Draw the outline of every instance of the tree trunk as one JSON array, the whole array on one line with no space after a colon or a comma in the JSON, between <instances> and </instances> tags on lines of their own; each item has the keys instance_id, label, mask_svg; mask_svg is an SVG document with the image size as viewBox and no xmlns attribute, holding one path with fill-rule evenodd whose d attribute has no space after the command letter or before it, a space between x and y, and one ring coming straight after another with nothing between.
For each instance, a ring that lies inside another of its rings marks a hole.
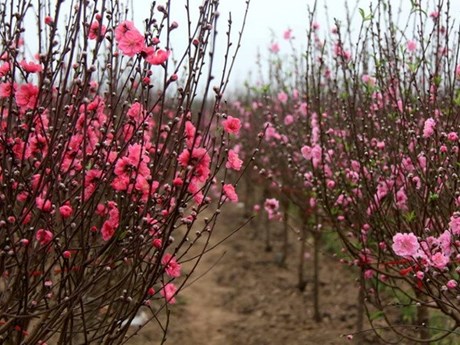
<instances>
[{"instance_id":1,"label":"tree trunk","mask_svg":"<svg viewBox=\"0 0 460 345\"><path fill-rule=\"evenodd\" d=\"M365 307L364 302L365 304L365 289L363 273L361 273L360 280L357 302L357 313L356 330L357 334L355 337L355 342L356 344L360 344L363 340L362 333L364 329L364 323Z\"/></svg>"},{"instance_id":2,"label":"tree trunk","mask_svg":"<svg viewBox=\"0 0 460 345\"><path fill-rule=\"evenodd\" d=\"M252 182L250 179L250 174L247 174L245 180L245 186L246 186L245 190L246 194L244 199L245 207L244 217L247 218L251 217L253 210L254 202L254 187Z\"/></svg>"},{"instance_id":3,"label":"tree trunk","mask_svg":"<svg viewBox=\"0 0 460 345\"><path fill-rule=\"evenodd\" d=\"M321 234L318 228L313 232L314 248L314 260L313 265L314 269L313 276L314 284L313 288L314 308L314 318L315 322L321 322L320 304L319 297L320 273L320 266L319 262L320 258L320 254Z\"/></svg>"},{"instance_id":4,"label":"tree trunk","mask_svg":"<svg viewBox=\"0 0 460 345\"><path fill-rule=\"evenodd\" d=\"M288 224L289 220L289 215L288 211L289 207L289 203L285 203L283 206L284 213L283 216L283 243L281 257L279 262L280 266L285 267L286 265L286 261L289 248L288 249L289 242L288 244L289 234L288 236L289 228Z\"/></svg>"},{"instance_id":5,"label":"tree trunk","mask_svg":"<svg viewBox=\"0 0 460 345\"><path fill-rule=\"evenodd\" d=\"M424 304L425 300L425 296L421 293L418 291L416 291L416 297L422 301L421 305L417 307L417 323L420 328L419 329L419 336L421 340L429 340L431 337L429 327L429 311L428 307ZM424 344L430 344L429 342L425 342Z\"/></svg>"},{"instance_id":6,"label":"tree trunk","mask_svg":"<svg viewBox=\"0 0 460 345\"><path fill-rule=\"evenodd\" d=\"M307 220L304 220L304 222L302 225L300 233L300 250L298 266L298 287L300 291L304 291L307 283L306 281L304 269L305 258L305 254L307 233Z\"/></svg>"},{"instance_id":7,"label":"tree trunk","mask_svg":"<svg viewBox=\"0 0 460 345\"><path fill-rule=\"evenodd\" d=\"M264 225L265 231L265 251L267 252L271 252L272 250L270 232L270 219L269 221L268 215L266 215L265 220L265 227Z\"/></svg>"},{"instance_id":8,"label":"tree trunk","mask_svg":"<svg viewBox=\"0 0 460 345\"><path fill-rule=\"evenodd\" d=\"M267 214L265 218L265 251L267 252L271 252L272 250L270 234L270 221ZM265 189L264 192L264 200L265 200L269 197L269 193L268 189Z\"/></svg>"}]
</instances>

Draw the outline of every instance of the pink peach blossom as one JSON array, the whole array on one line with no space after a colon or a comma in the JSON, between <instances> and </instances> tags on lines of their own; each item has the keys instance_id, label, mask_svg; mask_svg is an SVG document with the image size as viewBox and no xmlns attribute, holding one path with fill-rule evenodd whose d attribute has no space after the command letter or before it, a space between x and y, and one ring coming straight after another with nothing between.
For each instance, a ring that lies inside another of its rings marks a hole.
<instances>
[{"instance_id":1,"label":"pink peach blossom","mask_svg":"<svg viewBox=\"0 0 460 345\"><path fill-rule=\"evenodd\" d=\"M173 278L178 277L181 275L181 266L171 254L167 253L165 253L161 261L162 265L165 267L165 271L167 275Z\"/></svg>"},{"instance_id":2,"label":"pink peach blossom","mask_svg":"<svg viewBox=\"0 0 460 345\"><path fill-rule=\"evenodd\" d=\"M445 268L448 264L450 260L449 257L440 252L438 252L431 256L431 261L433 265L434 266L439 269L441 269Z\"/></svg>"},{"instance_id":3,"label":"pink peach blossom","mask_svg":"<svg viewBox=\"0 0 460 345\"><path fill-rule=\"evenodd\" d=\"M9 71L10 71L10 63L6 62L4 64L0 65L0 77L2 77L6 76Z\"/></svg>"},{"instance_id":4,"label":"pink peach blossom","mask_svg":"<svg viewBox=\"0 0 460 345\"><path fill-rule=\"evenodd\" d=\"M453 280L449 280L446 284L447 288L451 289L455 289L458 285L457 281Z\"/></svg>"},{"instance_id":5,"label":"pink peach blossom","mask_svg":"<svg viewBox=\"0 0 460 345\"><path fill-rule=\"evenodd\" d=\"M23 59L20 63L21 68L22 67L25 72L30 73L37 73L42 71L43 69L42 65L40 64L34 63L33 61L27 62L24 60Z\"/></svg>"},{"instance_id":6,"label":"pink peach blossom","mask_svg":"<svg viewBox=\"0 0 460 345\"><path fill-rule=\"evenodd\" d=\"M52 204L50 200L49 199L45 199L42 195L40 195L36 197L36 207L40 210L47 213L52 211Z\"/></svg>"},{"instance_id":7,"label":"pink peach blossom","mask_svg":"<svg viewBox=\"0 0 460 345\"><path fill-rule=\"evenodd\" d=\"M288 99L288 95L284 92L282 91L278 93L277 97L280 102L284 104L285 103L286 103Z\"/></svg>"},{"instance_id":8,"label":"pink peach blossom","mask_svg":"<svg viewBox=\"0 0 460 345\"><path fill-rule=\"evenodd\" d=\"M233 185L229 184L225 184L223 187L223 191L226 197L227 196L231 202L238 202L238 196Z\"/></svg>"},{"instance_id":9,"label":"pink peach blossom","mask_svg":"<svg viewBox=\"0 0 460 345\"><path fill-rule=\"evenodd\" d=\"M410 52L414 52L417 48L417 43L413 40L409 40L407 43L407 50Z\"/></svg>"},{"instance_id":10,"label":"pink peach blossom","mask_svg":"<svg viewBox=\"0 0 460 345\"><path fill-rule=\"evenodd\" d=\"M46 16L44 20L45 24L48 25L52 25L54 23L54 19L52 17L48 16Z\"/></svg>"},{"instance_id":11,"label":"pink peach blossom","mask_svg":"<svg viewBox=\"0 0 460 345\"><path fill-rule=\"evenodd\" d=\"M423 136L424 138L428 138L432 136L433 135L435 130L436 122L433 118L429 118L425 121L423 131Z\"/></svg>"},{"instance_id":12,"label":"pink peach blossom","mask_svg":"<svg viewBox=\"0 0 460 345\"><path fill-rule=\"evenodd\" d=\"M119 211L116 203L112 201L107 202L109 210L108 213L108 218L103 224L101 230L101 234L104 241L108 241L109 240L114 236L115 232L119 225Z\"/></svg>"},{"instance_id":13,"label":"pink peach blossom","mask_svg":"<svg viewBox=\"0 0 460 345\"><path fill-rule=\"evenodd\" d=\"M121 40L125 35L128 31L133 30L137 30L135 27L133 22L127 20L120 23L115 29L115 37L117 41Z\"/></svg>"},{"instance_id":14,"label":"pink peach blossom","mask_svg":"<svg viewBox=\"0 0 460 345\"><path fill-rule=\"evenodd\" d=\"M135 27L133 23L129 21L126 21L119 24L115 31L115 36L119 47L123 54L131 57L141 52L145 49L145 42L144 37Z\"/></svg>"},{"instance_id":15,"label":"pink peach blossom","mask_svg":"<svg viewBox=\"0 0 460 345\"><path fill-rule=\"evenodd\" d=\"M28 84L22 84L18 89L15 95L16 102L19 107L24 110L32 109L35 105L36 104L39 91L38 87L30 83L26 83Z\"/></svg>"},{"instance_id":16,"label":"pink peach blossom","mask_svg":"<svg viewBox=\"0 0 460 345\"><path fill-rule=\"evenodd\" d=\"M374 87L376 83L376 79L373 77L369 75L365 74L366 75L363 75L361 79L362 79L363 83L371 87Z\"/></svg>"},{"instance_id":17,"label":"pink peach blossom","mask_svg":"<svg viewBox=\"0 0 460 345\"><path fill-rule=\"evenodd\" d=\"M222 123L225 131L230 134L235 134L236 136L239 132L241 127L241 123L240 119L236 118L232 116L228 116Z\"/></svg>"},{"instance_id":18,"label":"pink peach blossom","mask_svg":"<svg viewBox=\"0 0 460 345\"><path fill-rule=\"evenodd\" d=\"M289 114L285 116L284 120L284 124L287 126L291 125L294 121L294 117L291 115Z\"/></svg>"},{"instance_id":19,"label":"pink peach blossom","mask_svg":"<svg viewBox=\"0 0 460 345\"><path fill-rule=\"evenodd\" d=\"M102 25L101 24L98 20L96 20L92 22L89 28L89 32L88 37L90 40L95 40L105 36L106 30L106 26Z\"/></svg>"},{"instance_id":20,"label":"pink peach blossom","mask_svg":"<svg viewBox=\"0 0 460 345\"><path fill-rule=\"evenodd\" d=\"M16 84L14 84L10 82L3 82L5 83L0 83L0 98L9 98L15 91L17 87Z\"/></svg>"},{"instance_id":21,"label":"pink peach blossom","mask_svg":"<svg viewBox=\"0 0 460 345\"><path fill-rule=\"evenodd\" d=\"M71 207L70 203L67 203L65 204L59 208L59 211L62 217L64 218L68 218L72 215L73 211L72 207Z\"/></svg>"},{"instance_id":22,"label":"pink peach blossom","mask_svg":"<svg viewBox=\"0 0 460 345\"><path fill-rule=\"evenodd\" d=\"M163 286L164 287L160 290L160 294L166 299L167 303L171 304L175 304L176 302L175 295L177 291L177 287L172 283L168 283Z\"/></svg>"},{"instance_id":23,"label":"pink peach blossom","mask_svg":"<svg viewBox=\"0 0 460 345\"><path fill-rule=\"evenodd\" d=\"M275 218L278 213L279 206L279 202L277 199L273 198L268 198L270 199L266 199L264 203L264 208L265 210L268 214L268 218L271 219Z\"/></svg>"},{"instance_id":24,"label":"pink peach blossom","mask_svg":"<svg viewBox=\"0 0 460 345\"><path fill-rule=\"evenodd\" d=\"M156 65L162 65L168 58L170 54L170 52L166 50L161 49L157 49L157 50L149 54L145 59L149 64Z\"/></svg>"},{"instance_id":25,"label":"pink peach blossom","mask_svg":"<svg viewBox=\"0 0 460 345\"><path fill-rule=\"evenodd\" d=\"M433 19L436 20L434 19L438 19L440 14L439 15L439 11L434 11L430 12L429 16Z\"/></svg>"},{"instance_id":26,"label":"pink peach blossom","mask_svg":"<svg viewBox=\"0 0 460 345\"><path fill-rule=\"evenodd\" d=\"M449 226L451 230L454 235L460 235L460 216L455 215L450 218Z\"/></svg>"},{"instance_id":27,"label":"pink peach blossom","mask_svg":"<svg viewBox=\"0 0 460 345\"><path fill-rule=\"evenodd\" d=\"M204 182L208 177L210 173L210 167L209 169L211 159L205 148L195 148L191 149L185 148L182 152L178 157L178 163L183 167L191 166L195 168L192 171L193 177L199 181Z\"/></svg>"},{"instance_id":28,"label":"pink peach blossom","mask_svg":"<svg viewBox=\"0 0 460 345\"><path fill-rule=\"evenodd\" d=\"M407 257L408 256L415 256L420 247L417 237L412 233L398 233L393 236L393 243L392 248L396 255Z\"/></svg>"},{"instance_id":29,"label":"pink peach blossom","mask_svg":"<svg viewBox=\"0 0 460 345\"><path fill-rule=\"evenodd\" d=\"M285 32L284 30L283 37L285 40L290 40L292 37L292 29L287 29Z\"/></svg>"},{"instance_id":30,"label":"pink peach blossom","mask_svg":"<svg viewBox=\"0 0 460 345\"><path fill-rule=\"evenodd\" d=\"M239 158L238 153L234 150L229 150L228 155L228 159L226 164L226 168L228 169L232 169L238 171L241 169L243 161L240 159Z\"/></svg>"},{"instance_id":31,"label":"pink peach blossom","mask_svg":"<svg viewBox=\"0 0 460 345\"><path fill-rule=\"evenodd\" d=\"M301 149L301 153L303 157L307 160L311 160L312 158L312 148L310 146L306 145L304 145Z\"/></svg>"},{"instance_id":32,"label":"pink peach blossom","mask_svg":"<svg viewBox=\"0 0 460 345\"><path fill-rule=\"evenodd\" d=\"M46 245L51 242L53 238L53 234L50 230L44 229L38 229L36 235L36 239L39 243L39 244L43 246Z\"/></svg>"},{"instance_id":33,"label":"pink peach blossom","mask_svg":"<svg viewBox=\"0 0 460 345\"><path fill-rule=\"evenodd\" d=\"M455 132L451 132L447 134L447 139L452 142L454 142L458 141L458 134Z\"/></svg>"},{"instance_id":34,"label":"pink peach blossom","mask_svg":"<svg viewBox=\"0 0 460 345\"><path fill-rule=\"evenodd\" d=\"M417 271L416 273L416 277L420 280L422 280L424 277L424 273L421 271Z\"/></svg>"},{"instance_id":35,"label":"pink peach blossom","mask_svg":"<svg viewBox=\"0 0 460 345\"><path fill-rule=\"evenodd\" d=\"M272 43L269 49L270 51L271 52L276 54L277 53L280 51L280 48L278 43Z\"/></svg>"}]
</instances>

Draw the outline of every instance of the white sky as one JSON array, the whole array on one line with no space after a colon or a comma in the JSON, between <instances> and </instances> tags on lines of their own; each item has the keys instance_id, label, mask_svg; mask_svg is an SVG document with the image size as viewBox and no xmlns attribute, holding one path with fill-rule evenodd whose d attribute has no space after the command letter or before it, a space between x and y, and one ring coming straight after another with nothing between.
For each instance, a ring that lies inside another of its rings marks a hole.
<instances>
[{"instance_id":1,"label":"white sky","mask_svg":"<svg viewBox=\"0 0 460 345\"><path fill-rule=\"evenodd\" d=\"M231 80L230 89L235 88L249 78L252 73L254 81L257 72L255 64L258 51L262 53L262 62L268 54L268 48L272 40L279 42L281 50L279 54L289 54L289 46L282 36L286 29L292 29L295 45L298 51L306 47L306 33L308 22L308 6L313 6L314 0L250 0L249 13L240 51L238 56ZM317 16L316 20L320 25L322 30L330 30L334 18L346 19L345 3L350 8L363 8L368 14L369 4L376 4L378 0L318 0ZM231 12L234 24L233 41L235 46L237 38L236 32L240 29L245 7L245 0L220 0L220 13L219 36L222 50L216 54L217 63L222 61L225 45L228 13ZM179 52L183 52L188 41L185 32L186 21L185 10L185 0L171 0L172 5L171 18L179 23L179 28L173 33L172 40L173 47ZM149 12L152 0L121 0L129 5L133 5L134 20L137 27L142 28L142 21ZM403 3L403 10L401 16L401 22L409 14L411 6L411 0L384 0L390 2L395 9ZM451 0L451 14L454 20L460 12L460 0ZM192 12L192 20L197 18L198 8L203 0L189 0ZM429 4L433 10L436 0L417 0L422 2L422 8ZM353 22L357 26L362 22L359 13L355 13ZM326 3L328 7L329 24L326 20L324 7ZM28 40L32 51L36 50L34 46L34 40ZM157 4L164 4L167 0L157 0ZM216 65L215 74L219 71L219 64ZM276 37L272 37L272 32Z\"/></svg>"},{"instance_id":2,"label":"white sky","mask_svg":"<svg viewBox=\"0 0 460 345\"><path fill-rule=\"evenodd\" d=\"M232 77L231 88L234 88L248 78L250 74L256 73L255 63L258 50L263 56L267 56L270 43L272 39L280 44L281 49L280 54L289 53L289 46L282 36L284 31L290 27L294 35L297 49L305 48L306 34L308 19L308 6L313 6L314 0L251 0L248 18L242 42L242 46L238 56L234 72ZM318 15L316 20L324 30L329 30L333 23L333 19L336 18L344 20L346 16L345 2L350 9L357 8L363 8L367 14L371 3L377 4L377 0L318 0ZM220 27L219 34L225 45L225 32L227 25L228 12L231 12L234 23L235 32L239 30L245 6L245 0L220 0ZM182 20L185 26L185 18L183 17L185 0L171 0L173 7L171 13L174 20L176 14L180 25ZM395 10L402 3L401 21L404 22L404 17L409 14L411 7L409 0L385 0L390 1ZM460 0L451 0L451 13L455 20L456 14L460 13ZM428 3L433 10L435 0L421 0L423 9ZM191 7L196 9L202 1L198 0L190 0ZM360 15L356 11L354 21L358 26L361 22ZM325 14L325 3L328 8L329 23L327 22ZM142 2L135 0L134 13L138 12L137 4ZM272 38L272 31L277 38ZM234 35L234 42L237 40L236 35Z\"/></svg>"}]
</instances>

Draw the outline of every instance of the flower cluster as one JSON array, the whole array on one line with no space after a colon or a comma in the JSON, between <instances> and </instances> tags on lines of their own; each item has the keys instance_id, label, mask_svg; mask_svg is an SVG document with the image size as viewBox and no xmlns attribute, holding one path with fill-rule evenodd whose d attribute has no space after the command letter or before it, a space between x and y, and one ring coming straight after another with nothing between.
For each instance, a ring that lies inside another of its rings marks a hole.
<instances>
[{"instance_id":1,"label":"flower cluster","mask_svg":"<svg viewBox=\"0 0 460 345\"><path fill-rule=\"evenodd\" d=\"M118 342L125 337L131 322L139 311L157 319L176 298L186 279L193 273L193 269L184 273L180 261L187 258L190 234L202 212L213 202L218 210L227 201L238 201L238 195L231 181L244 170L234 140L240 128L240 119L230 116L222 123L221 97L215 97L210 111L194 112L210 100L210 95L203 95L202 105L189 97L181 83L193 89L201 82L194 72L214 57L202 54L173 68L168 64L176 22L166 27L169 9L162 6L152 9L143 32L131 20L119 21L118 1L91 4L77 1L66 22L59 14L66 7L62 1L52 6L41 1L37 15L40 47L33 60L29 58L24 39L36 33L24 21L32 7L19 6L20 1L13 1L12 6L22 13L9 13L9 6L0 8L0 30L3 42L0 60L0 251L9 255L2 262L0 313L0 338L16 343L39 344L59 338L60 343ZM198 52L206 47L215 27L198 22L194 31L200 43L199 47L190 42L188 49ZM211 235L219 213L214 210L201 228ZM208 1L200 9L212 20L217 14L217 6ZM222 170L232 170L220 190L216 182ZM10 31L8 16L14 19L17 30ZM199 241L201 231L197 231L193 244ZM210 126L218 127L218 131L208 131ZM212 78L206 78L209 90ZM52 8L56 12L42 14ZM62 314L63 309L73 313Z\"/></svg>"},{"instance_id":2,"label":"flower cluster","mask_svg":"<svg viewBox=\"0 0 460 345\"><path fill-rule=\"evenodd\" d=\"M449 29L447 7L439 1L435 12L416 4L417 10L434 14L425 21L411 13L406 28L419 27L425 29L414 32L396 32L393 40L386 40L384 32L396 27L391 11L384 1L378 1L370 14L361 11L363 27L358 45L348 45L347 28L337 22L331 33L323 35L311 17L306 54L300 57L295 50L289 53L297 57L291 61L286 54L283 58L279 45L273 45L269 59L274 70L260 78L258 84L249 88L251 103L236 105L248 125L243 124L243 135L248 136L263 135L264 142L256 163L258 175L266 178L264 189L265 208L271 219L278 206L271 200L289 200L281 207L284 218L293 215L310 230L308 235L317 243L321 228L334 230L344 244L340 262L357 268L368 308L375 308L382 316L378 322L401 325L401 319L394 315L394 302L418 309L416 323L427 325L417 335L426 342L430 338L429 323L430 308L442 313L447 326L453 329L460 320L460 309L455 301L460 291L458 287L458 264L460 260L460 233L458 185L460 151L457 113L460 109L458 90L459 62L451 47L450 37L458 33ZM397 328L398 335L414 339L412 332ZM443 332L431 331L434 338L443 336ZM286 31L284 38L293 40L291 31ZM305 238L303 230L298 229L301 241Z\"/></svg>"}]
</instances>

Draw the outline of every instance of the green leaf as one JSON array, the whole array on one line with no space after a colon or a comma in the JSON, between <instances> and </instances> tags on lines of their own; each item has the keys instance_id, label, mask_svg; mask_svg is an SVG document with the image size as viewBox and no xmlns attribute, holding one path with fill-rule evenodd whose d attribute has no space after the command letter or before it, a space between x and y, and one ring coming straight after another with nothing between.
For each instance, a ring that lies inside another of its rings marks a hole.
<instances>
[{"instance_id":1,"label":"green leaf","mask_svg":"<svg viewBox=\"0 0 460 345\"><path fill-rule=\"evenodd\" d=\"M377 69L385 66L386 61L383 59L379 59L375 61L376 67Z\"/></svg>"},{"instance_id":2,"label":"green leaf","mask_svg":"<svg viewBox=\"0 0 460 345\"><path fill-rule=\"evenodd\" d=\"M410 211L410 212L404 214L404 219L405 219L407 223L411 223L416 219L416 215L414 211Z\"/></svg>"},{"instance_id":3,"label":"green leaf","mask_svg":"<svg viewBox=\"0 0 460 345\"><path fill-rule=\"evenodd\" d=\"M454 104L458 106L460 106L460 90L458 91L457 92L457 93L454 99Z\"/></svg>"},{"instance_id":4,"label":"green leaf","mask_svg":"<svg viewBox=\"0 0 460 345\"><path fill-rule=\"evenodd\" d=\"M369 316L370 321L375 321L373 320L381 319L384 315L383 311L378 311L371 313Z\"/></svg>"},{"instance_id":5,"label":"green leaf","mask_svg":"<svg viewBox=\"0 0 460 345\"><path fill-rule=\"evenodd\" d=\"M434 80L435 85L438 87L440 86L442 79L442 77L438 75L439 76L435 76L433 82Z\"/></svg>"},{"instance_id":6,"label":"green leaf","mask_svg":"<svg viewBox=\"0 0 460 345\"><path fill-rule=\"evenodd\" d=\"M331 214L334 216L338 215L340 211L340 209L336 207L332 207L330 210Z\"/></svg>"},{"instance_id":7,"label":"green leaf","mask_svg":"<svg viewBox=\"0 0 460 345\"><path fill-rule=\"evenodd\" d=\"M430 192L429 198L429 202L434 202L438 200L439 199L439 195L435 193Z\"/></svg>"},{"instance_id":8,"label":"green leaf","mask_svg":"<svg viewBox=\"0 0 460 345\"><path fill-rule=\"evenodd\" d=\"M411 322L415 320L416 312L416 307L413 305L407 305L409 306L404 306L401 308L401 312L402 320L406 322Z\"/></svg>"},{"instance_id":9,"label":"green leaf","mask_svg":"<svg viewBox=\"0 0 460 345\"><path fill-rule=\"evenodd\" d=\"M363 22L371 20L373 17L372 13L371 13L368 15L366 15L364 10L361 8L358 9L363 21Z\"/></svg>"},{"instance_id":10,"label":"green leaf","mask_svg":"<svg viewBox=\"0 0 460 345\"><path fill-rule=\"evenodd\" d=\"M349 98L349 94L346 92L342 92L340 95L340 99L345 100Z\"/></svg>"},{"instance_id":11,"label":"green leaf","mask_svg":"<svg viewBox=\"0 0 460 345\"><path fill-rule=\"evenodd\" d=\"M416 0L411 0L411 14L413 13L420 12L426 15L427 17L427 13L421 8L420 3Z\"/></svg>"},{"instance_id":12,"label":"green leaf","mask_svg":"<svg viewBox=\"0 0 460 345\"><path fill-rule=\"evenodd\" d=\"M263 85L261 89L262 93L266 93L270 92L270 85L268 84L264 85Z\"/></svg>"},{"instance_id":13,"label":"green leaf","mask_svg":"<svg viewBox=\"0 0 460 345\"><path fill-rule=\"evenodd\" d=\"M415 73L417 70L419 65L418 62L413 62L415 63L408 63L409 70L413 73Z\"/></svg>"}]
</instances>

